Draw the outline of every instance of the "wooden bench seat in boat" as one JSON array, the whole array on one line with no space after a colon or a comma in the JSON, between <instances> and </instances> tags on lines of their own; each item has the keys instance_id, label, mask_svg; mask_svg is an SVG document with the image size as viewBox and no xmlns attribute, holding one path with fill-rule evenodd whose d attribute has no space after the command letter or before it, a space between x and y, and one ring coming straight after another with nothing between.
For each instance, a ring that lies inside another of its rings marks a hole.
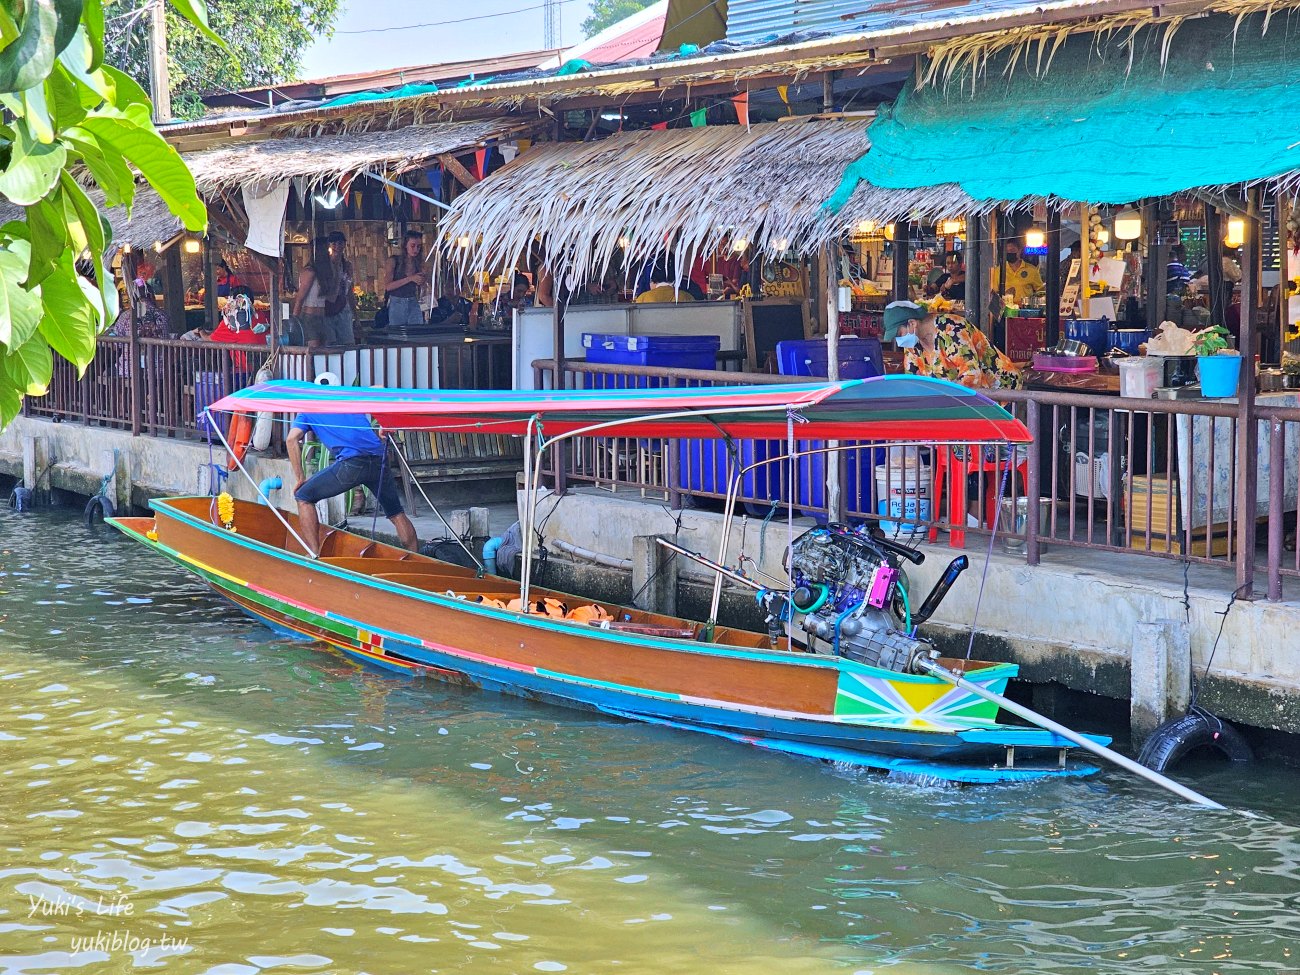
<instances>
[{"instance_id":1,"label":"wooden bench seat in boat","mask_svg":"<svg viewBox=\"0 0 1300 975\"><path fill-rule=\"evenodd\" d=\"M506 599L519 597L519 586L506 580L498 583L485 579L468 580L458 577L452 577L420 572L408 572L397 570L366 573L374 578L428 591L442 593L451 591L458 595L471 597L480 593Z\"/></svg>"}]
</instances>

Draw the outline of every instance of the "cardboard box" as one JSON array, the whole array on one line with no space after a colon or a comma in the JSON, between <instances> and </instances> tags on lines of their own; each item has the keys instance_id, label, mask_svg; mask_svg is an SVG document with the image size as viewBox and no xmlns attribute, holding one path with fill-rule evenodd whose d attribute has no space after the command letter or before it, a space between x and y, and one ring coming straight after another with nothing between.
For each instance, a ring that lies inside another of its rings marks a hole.
<instances>
[{"instance_id":1,"label":"cardboard box","mask_svg":"<svg viewBox=\"0 0 1300 975\"><path fill-rule=\"evenodd\" d=\"M1131 480L1131 511L1128 523L1131 527L1131 549L1166 554L1183 554L1185 537L1172 494L1175 485L1168 478L1157 476L1152 478L1140 477ZM1193 529L1189 554L1203 557L1208 556L1219 557L1228 555L1229 524L1223 523L1211 526L1209 533L1204 525ZM1125 508L1129 508L1129 493L1127 486L1122 498ZM1150 529L1148 534L1148 510L1150 514Z\"/></svg>"}]
</instances>

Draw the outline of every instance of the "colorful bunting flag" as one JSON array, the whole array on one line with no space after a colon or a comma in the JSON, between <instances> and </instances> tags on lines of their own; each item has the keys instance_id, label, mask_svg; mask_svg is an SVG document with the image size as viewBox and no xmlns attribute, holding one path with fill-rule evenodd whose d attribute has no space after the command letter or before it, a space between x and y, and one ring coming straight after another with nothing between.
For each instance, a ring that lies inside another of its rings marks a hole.
<instances>
[{"instance_id":1,"label":"colorful bunting flag","mask_svg":"<svg viewBox=\"0 0 1300 975\"><path fill-rule=\"evenodd\" d=\"M736 111L738 124L749 127L749 103L748 90L731 98Z\"/></svg>"},{"instance_id":2,"label":"colorful bunting flag","mask_svg":"<svg viewBox=\"0 0 1300 975\"><path fill-rule=\"evenodd\" d=\"M703 127L707 125L707 108L702 108L692 111L690 114L691 125L694 127Z\"/></svg>"},{"instance_id":3,"label":"colorful bunting flag","mask_svg":"<svg viewBox=\"0 0 1300 975\"><path fill-rule=\"evenodd\" d=\"M654 130L666 130L668 127L668 123L669 122L665 121L652 124L651 129Z\"/></svg>"},{"instance_id":4,"label":"colorful bunting flag","mask_svg":"<svg viewBox=\"0 0 1300 975\"><path fill-rule=\"evenodd\" d=\"M480 180L484 179L486 175L486 166L488 150L485 148L481 148L475 151L475 176Z\"/></svg>"},{"instance_id":5,"label":"colorful bunting flag","mask_svg":"<svg viewBox=\"0 0 1300 975\"><path fill-rule=\"evenodd\" d=\"M783 103L786 105L788 114L792 111L788 96L788 85L777 85L777 91Z\"/></svg>"}]
</instances>

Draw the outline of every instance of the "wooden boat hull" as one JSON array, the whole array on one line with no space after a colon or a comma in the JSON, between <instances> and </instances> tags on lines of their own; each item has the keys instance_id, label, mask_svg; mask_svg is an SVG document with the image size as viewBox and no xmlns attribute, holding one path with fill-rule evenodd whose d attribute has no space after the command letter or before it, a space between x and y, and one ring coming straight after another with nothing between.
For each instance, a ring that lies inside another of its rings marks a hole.
<instances>
[{"instance_id":1,"label":"wooden boat hull","mask_svg":"<svg viewBox=\"0 0 1300 975\"><path fill-rule=\"evenodd\" d=\"M247 613L277 630L323 641L360 660L384 668L627 717L704 731L842 760L879 759L991 766L1006 755L993 704L929 677L894 673L833 657L694 642L605 629L479 605L462 597L475 589L504 592L510 583L417 557L396 567L420 571L369 574L357 570L358 558L312 560L270 542L274 529L269 508L240 504L232 532L212 522L209 497L154 501L155 519L114 519L115 528L190 570ZM1011 664L978 664L965 675L998 694L1017 670ZM1069 744L1047 733L1013 729L1021 746L1058 749ZM432 591L450 578L449 591ZM1053 770L1056 774L1078 774L1079 769ZM370 541L348 535L359 546Z\"/></svg>"}]
</instances>

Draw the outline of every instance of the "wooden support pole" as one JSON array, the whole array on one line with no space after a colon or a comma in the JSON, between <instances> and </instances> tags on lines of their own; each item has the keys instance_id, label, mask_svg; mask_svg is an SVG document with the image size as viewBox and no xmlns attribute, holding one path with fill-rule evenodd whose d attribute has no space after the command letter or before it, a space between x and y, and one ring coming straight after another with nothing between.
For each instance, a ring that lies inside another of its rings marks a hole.
<instances>
[{"instance_id":1,"label":"wooden support pole","mask_svg":"<svg viewBox=\"0 0 1300 975\"><path fill-rule=\"evenodd\" d=\"M1257 347L1259 263L1262 226L1259 216L1260 191L1256 188L1248 191L1245 241L1242 247L1242 279L1240 289L1239 348L1241 354L1236 447L1237 488L1236 561L1239 598L1252 598L1254 577L1258 466L1258 433L1256 428L1254 355ZM1272 476L1280 476L1281 466L1275 464Z\"/></svg>"},{"instance_id":2,"label":"wooden support pole","mask_svg":"<svg viewBox=\"0 0 1300 975\"><path fill-rule=\"evenodd\" d=\"M464 188L468 189L477 184L478 180L454 155L444 154L437 157L442 164Z\"/></svg>"}]
</instances>

